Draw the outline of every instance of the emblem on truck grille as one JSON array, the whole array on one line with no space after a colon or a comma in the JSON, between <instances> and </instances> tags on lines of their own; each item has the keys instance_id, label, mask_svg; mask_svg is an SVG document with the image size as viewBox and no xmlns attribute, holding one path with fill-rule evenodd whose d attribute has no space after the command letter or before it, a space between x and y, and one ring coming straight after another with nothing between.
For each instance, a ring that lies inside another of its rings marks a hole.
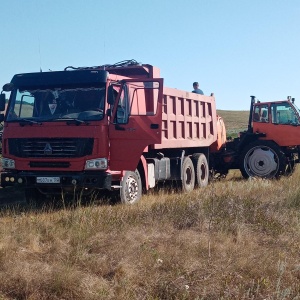
<instances>
[{"instance_id":1,"label":"emblem on truck grille","mask_svg":"<svg viewBox=\"0 0 300 300\"><path fill-rule=\"evenodd\" d=\"M52 155L52 148L50 144L51 143L46 143L44 150L44 155Z\"/></svg>"}]
</instances>

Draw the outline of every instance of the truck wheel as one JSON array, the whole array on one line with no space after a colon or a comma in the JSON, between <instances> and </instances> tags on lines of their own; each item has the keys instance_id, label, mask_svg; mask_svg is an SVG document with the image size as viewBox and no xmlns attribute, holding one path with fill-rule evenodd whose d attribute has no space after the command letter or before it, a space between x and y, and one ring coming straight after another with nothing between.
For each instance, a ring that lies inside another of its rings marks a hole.
<instances>
[{"instance_id":1,"label":"truck wheel","mask_svg":"<svg viewBox=\"0 0 300 300\"><path fill-rule=\"evenodd\" d=\"M125 204L133 204L137 203L140 199L142 195L142 187L141 178L139 173L136 169L135 172L130 171L126 171L124 176L121 182L121 186L120 193L121 202Z\"/></svg>"},{"instance_id":2,"label":"truck wheel","mask_svg":"<svg viewBox=\"0 0 300 300\"><path fill-rule=\"evenodd\" d=\"M185 157L183 161L181 173L181 175L182 181L181 179L182 186L182 190L185 192L190 192L194 189L195 183L195 173L194 166L192 161L189 157Z\"/></svg>"},{"instance_id":3,"label":"truck wheel","mask_svg":"<svg viewBox=\"0 0 300 300\"><path fill-rule=\"evenodd\" d=\"M256 141L244 149L241 154L240 166L240 170L244 178L254 177L269 178L275 178L279 176L284 170L286 163L285 155L276 144L270 141Z\"/></svg>"},{"instance_id":4,"label":"truck wheel","mask_svg":"<svg viewBox=\"0 0 300 300\"><path fill-rule=\"evenodd\" d=\"M209 168L207 160L205 155L201 153L192 155L192 160L194 164L194 168L196 173L196 182L199 188L200 187L205 187L208 185L209 175Z\"/></svg>"}]
</instances>

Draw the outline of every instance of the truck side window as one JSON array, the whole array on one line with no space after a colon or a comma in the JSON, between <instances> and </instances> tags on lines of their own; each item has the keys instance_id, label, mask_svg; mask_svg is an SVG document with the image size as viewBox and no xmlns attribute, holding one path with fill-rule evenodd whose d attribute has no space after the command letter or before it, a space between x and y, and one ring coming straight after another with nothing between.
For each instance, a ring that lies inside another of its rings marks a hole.
<instances>
[{"instance_id":1,"label":"truck side window","mask_svg":"<svg viewBox=\"0 0 300 300\"><path fill-rule=\"evenodd\" d=\"M22 93L19 92L19 89L16 93L15 107L11 106L8 113L8 118L9 120L13 120L17 118L25 118L32 117L33 115L33 111L34 107L33 106L35 98L34 97L30 92L25 91Z\"/></svg>"},{"instance_id":2,"label":"truck side window","mask_svg":"<svg viewBox=\"0 0 300 300\"><path fill-rule=\"evenodd\" d=\"M144 82L136 81L138 82L129 82L125 83L122 87L121 93L118 104L115 117L114 122L118 124L124 124L128 123L129 116L143 116L150 115L154 116L156 114L157 108L159 89L159 83L154 81Z\"/></svg>"},{"instance_id":3,"label":"truck side window","mask_svg":"<svg viewBox=\"0 0 300 300\"><path fill-rule=\"evenodd\" d=\"M122 90L121 89L121 94L119 100L117 108L116 115L115 119L116 123L120 124L124 124L128 123L129 113L129 107L128 98L127 87L125 84Z\"/></svg>"},{"instance_id":4,"label":"truck side window","mask_svg":"<svg viewBox=\"0 0 300 300\"><path fill-rule=\"evenodd\" d=\"M142 82L130 83L129 87L130 107L130 111L131 115L155 115L157 110L159 83L154 81L148 82Z\"/></svg>"}]
</instances>

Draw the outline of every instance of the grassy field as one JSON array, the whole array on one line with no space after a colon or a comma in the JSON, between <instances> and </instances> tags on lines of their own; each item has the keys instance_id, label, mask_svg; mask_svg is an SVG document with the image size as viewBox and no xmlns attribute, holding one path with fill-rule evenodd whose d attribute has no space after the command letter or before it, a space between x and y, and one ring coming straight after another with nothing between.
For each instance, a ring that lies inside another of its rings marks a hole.
<instances>
[{"instance_id":1,"label":"grassy field","mask_svg":"<svg viewBox=\"0 0 300 300\"><path fill-rule=\"evenodd\" d=\"M225 180L211 182L208 187L183 194L166 186L146 194L138 204L133 206L111 205L100 199L95 199L91 205L56 209L48 207L39 210L18 206L0 209L0 300L17 299L150 299L273 299L300 299L300 185L300 169L296 167L296 171L292 176L274 180L243 180L238 171L231 171ZM247 112L246 119L235 120L229 128L235 131L247 121ZM225 121L231 114L219 111Z\"/></svg>"},{"instance_id":2,"label":"grassy field","mask_svg":"<svg viewBox=\"0 0 300 300\"><path fill-rule=\"evenodd\" d=\"M0 299L300 299L300 189L299 185L300 173L298 169L293 176L276 181L260 180L242 180L239 174L232 172L228 179L211 183L207 188L195 190L189 194L182 194L165 188L145 196L139 204L132 206L115 205L111 206L98 200L93 205L53 210L49 208L37 211L24 208L2 209L0 221Z\"/></svg>"}]
</instances>

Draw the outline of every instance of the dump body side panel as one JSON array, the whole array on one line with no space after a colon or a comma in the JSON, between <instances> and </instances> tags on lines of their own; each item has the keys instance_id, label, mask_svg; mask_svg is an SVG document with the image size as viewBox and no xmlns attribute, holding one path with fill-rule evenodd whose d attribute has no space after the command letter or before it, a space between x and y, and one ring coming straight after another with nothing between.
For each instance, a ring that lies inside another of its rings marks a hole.
<instances>
[{"instance_id":1,"label":"dump body side panel","mask_svg":"<svg viewBox=\"0 0 300 300\"><path fill-rule=\"evenodd\" d=\"M217 119L215 102L215 98L212 96L204 96L189 92L164 87L163 103L162 108L162 143L153 145L152 149L175 148L198 147L208 147L217 140L217 134L216 125Z\"/></svg>"}]
</instances>

